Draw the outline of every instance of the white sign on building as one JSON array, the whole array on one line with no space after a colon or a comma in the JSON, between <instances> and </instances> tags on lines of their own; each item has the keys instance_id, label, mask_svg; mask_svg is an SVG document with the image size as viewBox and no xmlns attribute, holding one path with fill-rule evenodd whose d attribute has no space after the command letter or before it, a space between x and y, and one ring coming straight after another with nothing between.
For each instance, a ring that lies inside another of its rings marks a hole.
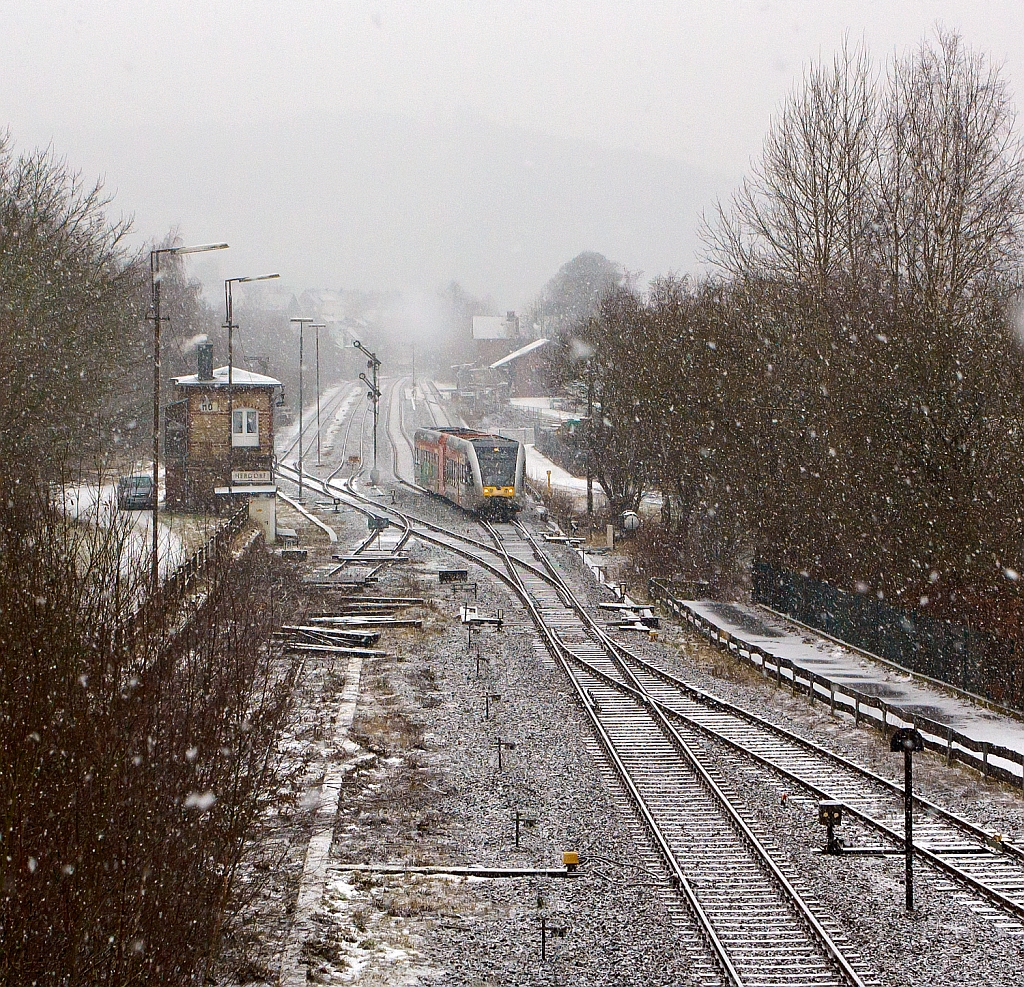
<instances>
[{"instance_id":1,"label":"white sign on building","mask_svg":"<svg viewBox=\"0 0 1024 987\"><path fill-rule=\"evenodd\" d=\"M267 484L271 482L271 474L270 470L233 470L231 476L232 484Z\"/></svg>"}]
</instances>

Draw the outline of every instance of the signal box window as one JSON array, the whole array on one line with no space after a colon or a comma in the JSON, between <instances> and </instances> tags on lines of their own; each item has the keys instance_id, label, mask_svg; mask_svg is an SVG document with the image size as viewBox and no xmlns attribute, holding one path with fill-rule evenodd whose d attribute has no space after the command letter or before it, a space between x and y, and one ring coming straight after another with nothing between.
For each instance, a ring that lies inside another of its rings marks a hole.
<instances>
[{"instance_id":1,"label":"signal box window","mask_svg":"<svg viewBox=\"0 0 1024 987\"><path fill-rule=\"evenodd\" d=\"M259 447L258 412L254 409L233 409L232 422L232 446Z\"/></svg>"}]
</instances>

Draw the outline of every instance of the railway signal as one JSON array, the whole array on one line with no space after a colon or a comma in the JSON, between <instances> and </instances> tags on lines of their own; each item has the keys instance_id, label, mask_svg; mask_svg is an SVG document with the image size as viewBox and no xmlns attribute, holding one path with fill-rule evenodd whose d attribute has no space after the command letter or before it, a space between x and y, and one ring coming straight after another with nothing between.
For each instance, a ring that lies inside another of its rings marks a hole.
<instances>
[{"instance_id":1,"label":"railway signal","mask_svg":"<svg viewBox=\"0 0 1024 987\"><path fill-rule=\"evenodd\" d=\"M906 890L905 907L908 912L914 911L913 894L913 828L912 811L913 803L912 758L913 753L923 750L924 746L922 735L912 727L898 729L892 734L890 742L890 751L895 753L904 752L905 779L904 790L905 814L905 886Z\"/></svg>"},{"instance_id":2,"label":"railway signal","mask_svg":"<svg viewBox=\"0 0 1024 987\"><path fill-rule=\"evenodd\" d=\"M831 855L840 855L843 851L843 845L835 836L834 828L842 824L842 803L831 800L818 802L818 823L827 827L827 841L824 853Z\"/></svg>"},{"instance_id":3,"label":"railway signal","mask_svg":"<svg viewBox=\"0 0 1024 987\"><path fill-rule=\"evenodd\" d=\"M373 466L370 476L370 483L376 486L379 482L379 471L377 465L379 401L381 395L378 374L381 363L376 354L364 347L359 340L353 340L353 347L359 350L368 357L367 369L372 371L372 380L368 378L365 373L360 373L359 377L369 388L367 397L373 404Z\"/></svg>"}]
</instances>

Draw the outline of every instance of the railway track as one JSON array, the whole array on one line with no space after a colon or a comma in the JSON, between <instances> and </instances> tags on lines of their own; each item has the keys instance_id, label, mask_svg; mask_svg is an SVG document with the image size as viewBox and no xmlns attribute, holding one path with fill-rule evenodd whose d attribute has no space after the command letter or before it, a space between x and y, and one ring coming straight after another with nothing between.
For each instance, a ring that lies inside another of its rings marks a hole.
<instances>
[{"instance_id":1,"label":"railway track","mask_svg":"<svg viewBox=\"0 0 1024 987\"><path fill-rule=\"evenodd\" d=\"M336 392L321 406L321 433L329 434L335 422L334 418L339 408L345 407L347 401L350 406L355 390L362 390L352 383L338 386ZM311 414L308 421L304 421L302 428L302 446L304 451L314 445L317 437L317 418ZM279 461L283 461L295 452L299 444L298 428L296 430L296 436L286 443L282 443L276 455Z\"/></svg>"},{"instance_id":2,"label":"railway track","mask_svg":"<svg viewBox=\"0 0 1024 987\"><path fill-rule=\"evenodd\" d=\"M627 684L628 674L604 641L594 638L592 624L560 576L547 581L532 571L523 576L513 560L532 566L540 548L520 524L488 525L523 593L527 595L558 660L562 663L634 808L657 847L671 879L702 934L723 984L864 984L868 979L861 959L827 930L733 805L714 770L708 770L636 679Z\"/></svg>"},{"instance_id":3,"label":"railway track","mask_svg":"<svg viewBox=\"0 0 1024 987\"><path fill-rule=\"evenodd\" d=\"M612 639L592 617L581 623L562 608L572 594L559 573L546 559L542 546L522 529L518 539L527 543L518 553L509 553L521 569L524 589L541 602L541 617L555 625L591 640L588 662L618 682L645 691L711 765L727 749L775 772L780 779L800 786L810 798L841 801L849 814L886 839L895 851L903 847L904 794L901 786L768 721L694 687ZM921 796L914 796L915 854L969 891L984 898L1013 920L1000 923L1012 931L1024 931L1024 850ZM489 550L489 545L457 534L456 541ZM517 542L507 533L504 546ZM574 613L586 613L577 600ZM541 573L536 563L545 563Z\"/></svg>"},{"instance_id":4,"label":"railway track","mask_svg":"<svg viewBox=\"0 0 1024 987\"><path fill-rule=\"evenodd\" d=\"M780 728L691 686L611 638L579 602L533 535L519 524L486 526L488 542L362 496L350 479L339 481L333 476L322 482L325 494L340 495L366 513L387 513L401 522L406 538L413 534L469 559L516 590L536 627L539 639L567 674L609 764L688 913L701 932L701 966L708 969L707 983L856 984L871 982L861 959L805 900L791 877L781 870L744 817L742 793L732 792L719 767L725 751L766 768L816 797L842 800L848 811L897 847L901 844L902 792L899 786ZM993 847L990 833L920 798L915 801L916 853L964 888L995 903L1004 915L1024 915L1024 857L1016 846ZM401 398L397 402L400 434L392 435L393 391L386 404L395 478L412 488L399 474L399 442L409 442Z\"/></svg>"},{"instance_id":5,"label":"railway track","mask_svg":"<svg viewBox=\"0 0 1024 987\"><path fill-rule=\"evenodd\" d=\"M436 526L429 535L407 515L409 530L471 558L517 589L556 660L563 665L629 798L659 850L670 877L698 929L707 952L705 963L715 982L725 984L862 984L866 982L843 948L819 920L738 814L716 779L702 767L656 705L647 700L639 689L615 689L597 663L612 667L612 654L591 636L572 594L531 563L537 550L515 525L486 526L504 563L503 569L481 555L483 546ZM334 489L352 499L362 499L348 480ZM404 513L389 507L396 517ZM397 444L393 443L397 470Z\"/></svg>"}]
</instances>

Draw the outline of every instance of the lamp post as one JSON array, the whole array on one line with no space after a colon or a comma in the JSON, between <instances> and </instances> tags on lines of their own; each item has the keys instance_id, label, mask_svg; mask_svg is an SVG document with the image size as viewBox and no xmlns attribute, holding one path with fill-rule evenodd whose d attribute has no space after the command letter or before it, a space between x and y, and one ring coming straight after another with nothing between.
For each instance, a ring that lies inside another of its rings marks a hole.
<instances>
[{"instance_id":1,"label":"lamp post","mask_svg":"<svg viewBox=\"0 0 1024 987\"><path fill-rule=\"evenodd\" d=\"M373 467L371 471L370 481L372 485L377 485L379 481L379 471L377 465L377 457L378 443L377 439L378 423L378 405L381 394L378 384L378 373L381 363L376 354L364 347L359 340L353 340L353 346L368 356L367 369L372 370L372 381L368 379L364 373L360 373L359 378L370 388L367 398L373 402Z\"/></svg>"},{"instance_id":2,"label":"lamp post","mask_svg":"<svg viewBox=\"0 0 1024 987\"><path fill-rule=\"evenodd\" d=\"M233 336L233 331L236 327L233 322L233 308L232 285L236 283L246 283L280 278L280 274L275 273L256 277L241 277L225 279L225 327L228 332L228 389L229 463L233 463Z\"/></svg>"},{"instance_id":3,"label":"lamp post","mask_svg":"<svg viewBox=\"0 0 1024 987\"><path fill-rule=\"evenodd\" d=\"M321 446L320 423L320 388L319 365L319 328L326 328L326 324L320 323L313 323L312 326L315 330L316 374L317 416L317 466L321 466Z\"/></svg>"},{"instance_id":4,"label":"lamp post","mask_svg":"<svg viewBox=\"0 0 1024 987\"><path fill-rule=\"evenodd\" d=\"M298 498L301 503L303 496L303 449L302 445L303 433L303 330L305 324L314 322L313 318L298 317L291 318L290 322L299 324L300 330L299 369L299 398L298 467L299 478L298 487Z\"/></svg>"},{"instance_id":5,"label":"lamp post","mask_svg":"<svg viewBox=\"0 0 1024 987\"><path fill-rule=\"evenodd\" d=\"M586 461L586 491L587 513L592 518L594 511L593 486L592 450L593 440L593 424L592 420L593 412L594 382L593 365L592 360L588 360L587 389L587 425L585 457Z\"/></svg>"},{"instance_id":6,"label":"lamp post","mask_svg":"<svg viewBox=\"0 0 1024 987\"><path fill-rule=\"evenodd\" d=\"M226 249L229 245L225 243L211 243L187 246L157 248L150 251L151 297L154 325L153 363L154 367L153 410L153 474L152 543L152 581L154 592L159 584L158 554L159 448L161 354L160 350L161 336L160 290L161 283L160 258L163 254L184 254Z\"/></svg>"}]
</instances>

